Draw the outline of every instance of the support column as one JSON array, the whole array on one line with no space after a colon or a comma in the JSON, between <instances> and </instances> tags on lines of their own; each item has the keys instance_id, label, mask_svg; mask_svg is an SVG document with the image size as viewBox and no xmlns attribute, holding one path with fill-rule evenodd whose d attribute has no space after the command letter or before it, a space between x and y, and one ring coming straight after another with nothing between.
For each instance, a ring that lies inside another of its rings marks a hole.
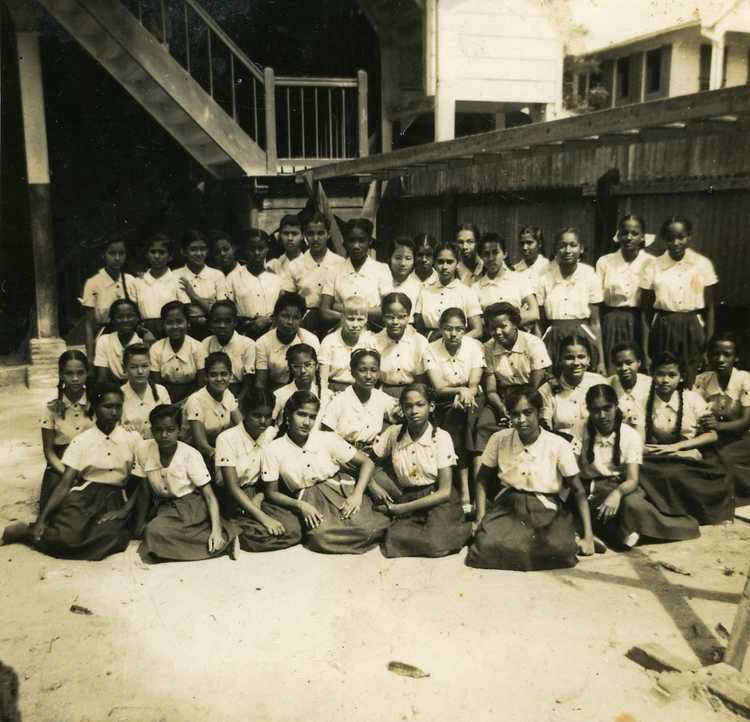
<instances>
[{"instance_id":1,"label":"support column","mask_svg":"<svg viewBox=\"0 0 750 722\"><path fill-rule=\"evenodd\" d=\"M21 103L30 213L35 285L35 332L30 344L31 367L29 371L29 386L54 385L57 381L56 365L57 357L65 348L65 343L59 336L58 303L54 241L52 229L51 201L44 96L38 34L34 32L17 32L17 45Z\"/></svg>"},{"instance_id":2,"label":"support column","mask_svg":"<svg viewBox=\"0 0 750 722\"><path fill-rule=\"evenodd\" d=\"M381 68L381 152L386 153L393 149L393 122L390 116L391 109L398 99L398 64L394 46L391 42L381 40L380 46Z\"/></svg>"},{"instance_id":3,"label":"support column","mask_svg":"<svg viewBox=\"0 0 750 722\"><path fill-rule=\"evenodd\" d=\"M714 90L719 89L723 86L724 78L724 56L726 51L725 44L725 40L724 36L720 36L712 41L712 46L709 85L709 90Z\"/></svg>"},{"instance_id":4,"label":"support column","mask_svg":"<svg viewBox=\"0 0 750 722\"><path fill-rule=\"evenodd\" d=\"M455 110L456 104L454 96L448 89L442 89L438 83L438 90L435 97L435 141L438 142L446 140L451 140L455 138Z\"/></svg>"}]
</instances>

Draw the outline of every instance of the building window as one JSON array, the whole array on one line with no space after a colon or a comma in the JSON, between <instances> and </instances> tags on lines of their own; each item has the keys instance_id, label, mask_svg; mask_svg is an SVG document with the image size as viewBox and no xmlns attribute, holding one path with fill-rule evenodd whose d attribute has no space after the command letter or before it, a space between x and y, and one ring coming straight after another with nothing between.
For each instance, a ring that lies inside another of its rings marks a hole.
<instances>
[{"instance_id":1,"label":"building window","mask_svg":"<svg viewBox=\"0 0 750 722\"><path fill-rule=\"evenodd\" d=\"M616 63L617 91L617 98L627 98L630 94L630 57L618 59Z\"/></svg>"},{"instance_id":2,"label":"building window","mask_svg":"<svg viewBox=\"0 0 750 722\"><path fill-rule=\"evenodd\" d=\"M662 48L657 48L646 53L646 94L650 94L659 93L662 89Z\"/></svg>"},{"instance_id":3,"label":"building window","mask_svg":"<svg viewBox=\"0 0 750 722\"><path fill-rule=\"evenodd\" d=\"M712 48L711 44L701 44L700 49L699 80L699 91L705 91L709 89L710 85L710 78L711 62Z\"/></svg>"}]
</instances>

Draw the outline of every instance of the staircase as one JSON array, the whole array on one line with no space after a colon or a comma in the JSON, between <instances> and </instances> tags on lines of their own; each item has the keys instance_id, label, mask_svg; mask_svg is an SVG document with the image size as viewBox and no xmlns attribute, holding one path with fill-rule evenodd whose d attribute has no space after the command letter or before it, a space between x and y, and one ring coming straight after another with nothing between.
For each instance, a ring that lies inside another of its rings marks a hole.
<instances>
[{"instance_id":1,"label":"staircase","mask_svg":"<svg viewBox=\"0 0 750 722\"><path fill-rule=\"evenodd\" d=\"M162 127L209 173L219 179L280 175L334 160L360 157L367 154L367 77L363 70L354 78L298 78L276 77L272 68L260 69L231 39L195 0L37 0L96 61L102 65Z\"/></svg>"}]
</instances>

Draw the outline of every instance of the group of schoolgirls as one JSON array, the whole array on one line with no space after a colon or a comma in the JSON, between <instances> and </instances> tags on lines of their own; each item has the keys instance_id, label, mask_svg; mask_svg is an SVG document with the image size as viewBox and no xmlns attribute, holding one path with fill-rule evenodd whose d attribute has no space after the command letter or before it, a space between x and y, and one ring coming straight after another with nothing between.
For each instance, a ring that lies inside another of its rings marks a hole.
<instances>
[{"instance_id":1,"label":"group of schoolgirls","mask_svg":"<svg viewBox=\"0 0 750 722\"><path fill-rule=\"evenodd\" d=\"M83 299L89 310L89 339L106 323L110 327L95 341L93 394L87 357L73 350L60 357L60 390L42 427L47 464L38 521L5 528L4 542L22 541L55 556L97 559L125 548L131 535L143 536L143 551L156 559L198 559L238 550L267 551L300 543L320 553L361 553L380 543L386 556L441 556L459 551L471 539L467 562L470 566L526 570L570 566L606 543L627 548L644 539L671 540L698 536L698 525L732 518L734 484L745 480L725 473L721 450L746 463L750 457L743 434L750 425L750 376L736 369L737 347L727 336L709 343L710 368L686 391L704 328L713 326L709 289L716 280L710 261L686 248L691 227L684 219L671 219L664 228L667 253L643 260L644 223L631 215L619 224L620 250L599 260L597 271L579 261L583 248L576 229L563 229L556 237L555 261L543 259L541 230L526 227L519 238L522 260L510 270L503 238L462 225L454 243L437 244L428 235L394 240L388 266L371 258L372 226L362 219L348 223L345 234L346 260L329 250L327 220L316 214L303 225L288 217L279 229L284 255L268 263L268 238L262 231L249 231L244 243L245 266L238 264L235 245L223 234L213 240L218 270L205 265L209 245L198 232L185 238L186 268L171 272L169 239L157 236L148 244L149 271L137 280L121 272L125 251L115 242L104 250L105 269L87 283ZM652 354L653 383L644 375L639 340ZM158 295L173 274L177 299ZM601 375L606 357L616 373L609 382ZM684 301L687 286L696 297Z\"/></svg>"}]
</instances>

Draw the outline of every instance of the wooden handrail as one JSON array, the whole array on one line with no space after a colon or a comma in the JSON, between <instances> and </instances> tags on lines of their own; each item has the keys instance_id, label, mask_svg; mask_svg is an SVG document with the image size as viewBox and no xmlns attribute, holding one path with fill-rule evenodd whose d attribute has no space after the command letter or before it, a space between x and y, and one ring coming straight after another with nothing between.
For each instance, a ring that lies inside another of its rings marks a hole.
<instances>
[{"instance_id":1,"label":"wooden handrail","mask_svg":"<svg viewBox=\"0 0 750 722\"><path fill-rule=\"evenodd\" d=\"M276 81L277 87L295 87L348 88L358 88L358 79L355 77L351 78L319 77L305 77L277 76Z\"/></svg>"},{"instance_id":2,"label":"wooden handrail","mask_svg":"<svg viewBox=\"0 0 750 722\"><path fill-rule=\"evenodd\" d=\"M210 29L251 73L259 80L263 81L263 70L246 55L223 30L207 12L194 0L181 0L187 5L197 14Z\"/></svg>"}]
</instances>

